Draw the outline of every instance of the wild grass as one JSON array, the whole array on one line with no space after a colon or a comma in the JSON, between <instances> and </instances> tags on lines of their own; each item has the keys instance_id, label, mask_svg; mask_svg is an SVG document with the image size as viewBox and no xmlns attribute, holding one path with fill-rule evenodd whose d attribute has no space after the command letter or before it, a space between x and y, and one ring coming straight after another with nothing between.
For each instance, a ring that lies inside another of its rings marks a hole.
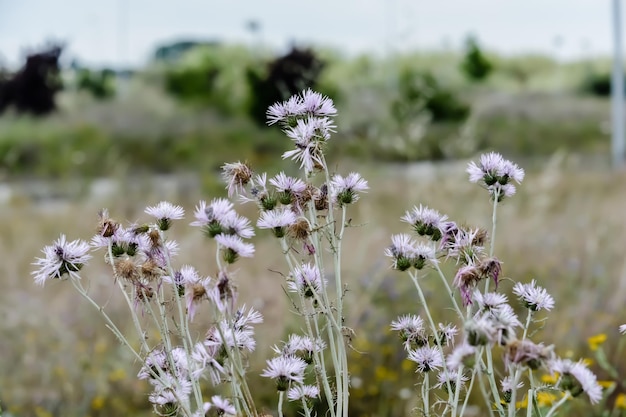
<instances>
[{"instance_id":1,"label":"wild grass","mask_svg":"<svg viewBox=\"0 0 626 417\"><path fill-rule=\"evenodd\" d=\"M6 260L0 264L3 289L0 295L0 405L15 416L147 415L146 386L135 379L140 366L109 333L92 307L78 300L65 282L53 282L44 290L34 285L30 275L31 263L43 244L56 239L61 229L71 238L89 239L93 233L99 208L108 206L113 217L132 221L141 219L144 206L167 198L191 211L199 199L213 199L200 188L173 194L158 187L108 200L33 201L22 198L6 205L0 212L0 250ZM626 262L623 254L626 241L626 223L623 218L626 201L626 190L618 185L626 181L626 172L612 172L567 158L554 158L531 169L516 197L505 201L499 210L496 250L503 264L504 286L509 289L513 282L535 279L555 297L557 305L542 330L542 341L570 348L572 352L556 351L560 356L590 356L586 338L601 332L610 335L605 348L613 363L619 362L615 354L618 325L624 322L623 302L626 297ZM406 278L391 271L382 251L389 245L391 234L406 230L398 219L414 205L424 203L460 222L489 228L492 209L479 188L468 185L462 162L421 167L359 164L358 169L370 182L371 189L352 214L352 226L345 235L345 279L350 289L346 301L346 325L355 330L351 343L352 415L401 416L410 414L413 371L404 364L400 342L387 330L390 323L398 314L418 312L418 301ZM271 238L260 233L255 239L256 259L242 261L236 277L241 293L240 300L262 311L266 321L258 327L258 361L251 366L260 373L270 348L292 324L286 321L288 306L281 287L286 269ZM193 262L203 275L212 275L212 248L199 232L181 220L174 225L173 234L182 247L176 262L180 265ZM111 295L114 285L103 259L95 259L89 267L93 293L121 327L125 327L123 305ZM431 309L447 309L445 298L425 285ZM252 379L256 397L275 395L266 383ZM581 406L572 415L590 415L590 409ZM243 214L251 215L254 207L246 207ZM601 379L608 377L595 367ZM348 172L350 163L341 165Z\"/></svg>"}]
</instances>

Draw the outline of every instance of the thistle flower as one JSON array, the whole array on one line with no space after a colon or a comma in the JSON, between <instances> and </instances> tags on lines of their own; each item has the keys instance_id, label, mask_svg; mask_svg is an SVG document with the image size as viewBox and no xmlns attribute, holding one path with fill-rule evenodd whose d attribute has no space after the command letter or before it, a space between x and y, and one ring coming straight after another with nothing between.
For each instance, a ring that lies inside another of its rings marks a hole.
<instances>
[{"instance_id":1,"label":"thistle flower","mask_svg":"<svg viewBox=\"0 0 626 417\"><path fill-rule=\"evenodd\" d=\"M218 395L211 396L211 402L204 404L204 410L205 414L212 410L220 417L235 417L237 414L236 409L231 403L228 399L225 399Z\"/></svg>"},{"instance_id":2,"label":"thistle flower","mask_svg":"<svg viewBox=\"0 0 626 417\"><path fill-rule=\"evenodd\" d=\"M508 302L506 295L494 292L483 294L477 290L473 294L473 298L478 304L479 311L488 311L495 310L499 308Z\"/></svg>"},{"instance_id":3,"label":"thistle flower","mask_svg":"<svg viewBox=\"0 0 626 417\"><path fill-rule=\"evenodd\" d=\"M466 340L469 345L474 346L484 346L490 344L494 344L497 339L497 330L494 325L494 323L485 316L479 317L469 321L465 324Z\"/></svg>"},{"instance_id":4,"label":"thistle flower","mask_svg":"<svg viewBox=\"0 0 626 417\"><path fill-rule=\"evenodd\" d=\"M317 386L309 385L297 385L287 390L287 396L288 400L293 401L298 401L310 398L318 398L320 394L320 390Z\"/></svg>"},{"instance_id":5,"label":"thistle flower","mask_svg":"<svg viewBox=\"0 0 626 417\"><path fill-rule=\"evenodd\" d=\"M397 270L404 271L408 269L412 266L418 269L422 269L425 265L426 261L436 262L435 251L433 247L414 241L409 234L400 234L396 235L392 235L392 245L385 249L385 255L394 259L392 268Z\"/></svg>"},{"instance_id":6,"label":"thistle flower","mask_svg":"<svg viewBox=\"0 0 626 417\"><path fill-rule=\"evenodd\" d=\"M468 165L467 171L469 175L469 181L475 183L481 183L484 187L488 189L492 197L498 196L498 201L501 201L503 197L510 196L515 193L515 186L509 182L512 180L518 183L521 183L525 175L524 171L511 161L505 159L499 154L493 152L482 155L479 164L472 162Z\"/></svg>"},{"instance_id":7,"label":"thistle flower","mask_svg":"<svg viewBox=\"0 0 626 417\"><path fill-rule=\"evenodd\" d=\"M517 295L524 303L526 307L534 311L545 310L551 310L554 306L555 302L553 297L543 288L536 285L536 281L533 279L530 284L526 284L516 283L513 289L513 293Z\"/></svg>"},{"instance_id":8,"label":"thistle flower","mask_svg":"<svg viewBox=\"0 0 626 417\"><path fill-rule=\"evenodd\" d=\"M313 298L315 294L320 292L323 284L327 282L326 280L322 281L321 273L316 264L306 263L296 268L292 271L293 280L288 282L288 289L293 292L299 292L306 298Z\"/></svg>"},{"instance_id":9,"label":"thistle flower","mask_svg":"<svg viewBox=\"0 0 626 417\"><path fill-rule=\"evenodd\" d=\"M303 384L304 374L307 365L306 362L299 358L291 356L280 356L267 360L267 367L260 376L262 376L275 379L278 391L286 391L292 383Z\"/></svg>"},{"instance_id":10,"label":"thistle flower","mask_svg":"<svg viewBox=\"0 0 626 417\"><path fill-rule=\"evenodd\" d=\"M359 198L359 193L366 192L369 188L367 181L362 178L359 173L353 172L346 176L345 178L339 175L334 176L330 183L331 195L332 200L341 206L356 202Z\"/></svg>"},{"instance_id":11,"label":"thistle flower","mask_svg":"<svg viewBox=\"0 0 626 417\"><path fill-rule=\"evenodd\" d=\"M276 187L276 191L280 192L279 201L285 205L294 203L297 199L307 188L307 186L305 182L298 178L290 177L283 172L281 172L269 181L270 183Z\"/></svg>"},{"instance_id":12,"label":"thistle flower","mask_svg":"<svg viewBox=\"0 0 626 417\"><path fill-rule=\"evenodd\" d=\"M299 96L295 95L288 100L282 103L276 103L270 106L267 111L268 125L272 125L279 122L282 122L288 125L289 119L303 114L306 109L302 100Z\"/></svg>"},{"instance_id":13,"label":"thistle flower","mask_svg":"<svg viewBox=\"0 0 626 417\"><path fill-rule=\"evenodd\" d=\"M422 236L429 236L433 241L437 241L441 239L445 230L447 216L441 214L437 211L421 205L419 207L415 206L411 212L407 211L402 220L412 225L417 233Z\"/></svg>"},{"instance_id":14,"label":"thistle flower","mask_svg":"<svg viewBox=\"0 0 626 417\"><path fill-rule=\"evenodd\" d=\"M33 265L38 266L38 270L32 272L36 284L43 286L47 280L56 278L60 279L66 274L75 278L80 278L78 272L91 257L88 253L90 248L88 244L81 240L76 240L68 242L65 235L61 234L59 238L51 246L45 246L42 251L46 257L41 258L37 258Z\"/></svg>"},{"instance_id":15,"label":"thistle flower","mask_svg":"<svg viewBox=\"0 0 626 417\"><path fill-rule=\"evenodd\" d=\"M227 163L222 166L222 177L227 184L228 196L231 197L236 193L240 194L244 194L245 190L245 186L249 183L252 177L253 173L248 163L237 162L235 163Z\"/></svg>"},{"instance_id":16,"label":"thistle flower","mask_svg":"<svg viewBox=\"0 0 626 417\"><path fill-rule=\"evenodd\" d=\"M206 234L210 237L212 237L223 232L222 224L228 215L234 211L232 202L223 198L216 199L213 199L209 205L205 201L201 200L195 209L194 216L196 220L189 224L196 226L203 228Z\"/></svg>"},{"instance_id":17,"label":"thistle flower","mask_svg":"<svg viewBox=\"0 0 626 417\"><path fill-rule=\"evenodd\" d=\"M296 214L290 208L281 208L262 212L260 217L257 223L257 227L264 229L271 229L277 238L281 238L285 236L287 229L296 222L297 218Z\"/></svg>"},{"instance_id":18,"label":"thistle flower","mask_svg":"<svg viewBox=\"0 0 626 417\"><path fill-rule=\"evenodd\" d=\"M446 324L438 323L438 330L437 335L439 339L442 346L446 346L454 343L454 338L458 332L457 327L451 324Z\"/></svg>"},{"instance_id":19,"label":"thistle flower","mask_svg":"<svg viewBox=\"0 0 626 417\"><path fill-rule=\"evenodd\" d=\"M145 213L156 218L158 226L160 230L164 231L169 229L171 225L171 220L176 220L184 218L184 209L180 206L172 204L166 201L163 201L155 206L150 206L145 209Z\"/></svg>"},{"instance_id":20,"label":"thistle flower","mask_svg":"<svg viewBox=\"0 0 626 417\"><path fill-rule=\"evenodd\" d=\"M592 404L598 403L602 398L602 389L597 380L596 376L587 367L583 361L575 362L568 359L556 359L550 363L549 368L554 375L557 371L560 375L559 387L570 392L574 398L584 392L587 394Z\"/></svg>"},{"instance_id":21,"label":"thistle flower","mask_svg":"<svg viewBox=\"0 0 626 417\"><path fill-rule=\"evenodd\" d=\"M519 382L516 386L511 376L507 376L500 381L502 391L504 396L504 400L506 403L510 403L512 396L512 392L523 387L523 382Z\"/></svg>"},{"instance_id":22,"label":"thistle flower","mask_svg":"<svg viewBox=\"0 0 626 417\"><path fill-rule=\"evenodd\" d=\"M234 263L239 257L252 257L254 254L254 246L249 243L245 243L238 235L228 235L220 234L215 236L215 239L222 249L223 253L223 257L226 262L230 264Z\"/></svg>"},{"instance_id":23,"label":"thistle flower","mask_svg":"<svg viewBox=\"0 0 626 417\"><path fill-rule=\"evenodd\" d=\"M313 339L307 336L302 336L295 334L290 334L287 342L280 348L274 345L273 350L277 353L283 356L293 356L301 358L308 364L313 363L313 354L322 351L326 348L326 344L321 338Z\"/></svg>"},{"instance_id":24,"label":"thistle flower","mask_svg":"<svg viewBox=\"0 0 626 417\"><path fill-rule=\"evenodd\" d=\"M422 347L428 343L428 337L424 326L424 322L421 317L413 315L405 315L399 317L391 323L391 329L399 332L399 335L403 341L405 349L408 350L413 346Z\"/></svg>"},{"instance_id":25,"label":"thistle flower","mask_svg":"<svg viewBox=\"0 0 626 417\"><path fill-rule=\"evenodd\" d=\"M300 168L304 168L306 172L312 172L316 169L323 169L325 166L323 155L323 148L326 141L330 138L330 134L334 126L328 119L309 118L307 119L299 119L294 127L291 127L285 131L286 135L293 141L296 149L284 152L282 156L283 159L291 159L300 162Z\"/></svg>"},{"instance_id":26,"label":"thistle flower","mask_svg":"<svg viewBox=\"0 0 626 417\"><path fill-rule=\"evenodd\" d=\"M442 354L438 347L423 346L415 350L409 350L408 355L408 359L416 363L417 363L417 371L424 373L440 368L443 365Z\"/></svg>"},{"instance_id":27,"label":"thistle flower","mask_svg":"<svg viewBox=\"0 0 626 417\"><path fill-rule=\"evenodd\" d=\"M468 368L473 368L475 364L475 358L476 348L466 343L462 343L453 350L448 356L446 360L446 364L448 369L453 371L458 370L461 365L462 365Z\"/></svg>"},{"instance_id":28,"label":"thistle flower","mask_svg":"<svg viewBox=\"0 0 626 417\"><path fill-rule=\"evenodd\" d=\"M311 90L310 88L301 93L303 107L304 111L315 117L323 117L336 115L337 111L332 100L329 98Z\"/></svg>"},{"instance_id":29,"label":"thistle flower","mask_svg":"<svg viewBox=\"0 0 626 417\"><path fill-rule=\"evenodd\" d=\"M452 392L456 392L457 382L458 382L461 388L469 379L458 370L443 369L445 370L440 371L437 377L438 382L435 386L435 388L443 388L447 391L449 386Z\"/></svg>"},{"instance_id":30,"label":"thistle flower","mask_svg":"<svg viewBox=\"0 0 626 417\"><path fill-rule=\"evenodd\" d=\"M184 291L186 301L186 305L190 322L194 318L198 305L204 300L208 298L211 291L211 277L201 278L195 269L189 266L183 266L180 271L182 278L185 282Z\"/></svg>"},{"instance_id":31,"label":"thistle flower","mask_svg":"<svg viewBox=\"0 0 626 417\"><path fill-rule=\"evenodd\" d=\"M626 334L626 324L624 324L619 326L619 332L622 334Z\"/></svg>"}]
</instances>

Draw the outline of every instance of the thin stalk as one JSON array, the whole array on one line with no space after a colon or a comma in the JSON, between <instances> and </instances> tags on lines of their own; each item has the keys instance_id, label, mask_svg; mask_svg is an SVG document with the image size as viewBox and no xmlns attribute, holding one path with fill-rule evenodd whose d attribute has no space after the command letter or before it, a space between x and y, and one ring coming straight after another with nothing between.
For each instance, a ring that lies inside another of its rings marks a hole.
<instances>
[{"instance_id":1,"label":"thin stalk","mask_svg":"<svg viewBox=\"0 0 626 417\"><path fill-rule=\"evenodd\" d=\"M461 388L461 379L464 367L462 364L459 367L457 377L454 393L454 396L452 408L452 413L451 415L455 417L457 416L457 410L459 399L460 392Z\"/></svg>"},{"instance_id":2,"label":"thin stalk","mask_svg":"<svg viewBox=\"0 0 626 417\"><path fill-rule=\"evenodd\" d=\"M434 321L431 315L426 299L420 286L417 279L416 273L411 271L409 274L418 292L419 297L421 302L423 306L433 333L435 336L437 333L437 329L435 325ZM439 337L434 337L435 341L439 349L439 351L442 356L442 360L444 371L446 368L445 361L445 357L443 351L442 345ZM453 391L449 380L446 380L447 389L449 397L448 403L452 400Z\"/></svg>"},{"instance_id":3,"label":"thin stalk","mask_svg":"<svg viewBox=\"0 0 626 417\"><path fill-rule=\"evenodd\" d=\"M424 374L424 378L422 386L423 408L424 408L423 413L424 417L430 417L429 406L429 372L425 372Z\"/></svg>"},{"instance_id":4,"label":"thin stalk","mask_svg":"<svg viewBox=\"0 0 626 417\"><path fill-rule=\"evenodd\" d=\"M497 220L497 208L499 195L499 191L497 188L494 192L494 198L492 214L492 229L490 239L490 246L489 257L492 258L494 253L495 247L495 240ZM489 289L489 285L490 281L486 279L485 289L485 293L487 293Z\"/></svg>"},{"instance_id":5,"label":"thin stalk","mask_svg":"<svg viewBox=\"0 0 626 417\"><path fill-rule=\"evenodd\" d=\"M566 391L563 397L556 403L552 406L548 413L545 417L551 417L554 415L558 408L562 406L565 402L571 398L570 395L569 391Z\"/></svg>"},{"instance_id":6,"label":"thin stalk","mask_svg":"<svg viewBox=\"0 0 626 417\"><path fill-rule=\"evenodd\" d=\"M279 391L278 410L278 415L279 417L283 417L283 403L284 391Z\"/></svg>"},{"instance_id":7,"label":"thin stalk","mask_svg":"<svg viewBox=\"0 0 626 417\"><path fill-rule=\"evenodd\" d=\"M491 351L488 347L485 347L487 358L487 377L492 393L494 403L495 402L497 410L501 416L504 416L504 410L500 403L500 398L497 387L493 365L493 361Z\"/></svg>"},{"instance_id":8,"label":"thin stalk","mask_svg":"<svg viewBox=\"0 0 626 417\"><path fill-rule=\"evenodd\" d=\"M437 270L439 276L444 284L446 288L446 290L450 297L454 305L454 307L457 313L462 320L463 318L463 313L458 304L454 296L454 292L453 291L449 285L445 276L439 266L438 262L434 262L435 269Z\"/></svg>"},{"instance_id":9,"label":"thin stalk","mask_svg":"<svg viewBox=\"0 0 626 417\"><path fill-rule=\"evenodd\" d=\"M476 367L474 367L470 381L463 404L461 410L459 414L459 417L463 416L470 397L471 392L473 388L473 385L476 379L477 371L476 372ZM453 413L452 416L456 417L456 414Z\"/></svg>"}]
</instances>

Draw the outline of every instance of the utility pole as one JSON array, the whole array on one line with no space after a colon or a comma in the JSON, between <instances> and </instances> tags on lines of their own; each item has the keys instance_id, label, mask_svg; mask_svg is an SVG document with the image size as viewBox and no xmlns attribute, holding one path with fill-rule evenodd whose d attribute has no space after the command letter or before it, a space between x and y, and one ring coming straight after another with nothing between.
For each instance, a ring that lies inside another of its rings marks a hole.
<instances>
[{"instance_id":1,"label":"utility pole","mask_svg":"<svg viewBox=\"0 0 626 417\"><path fill-rule=\"evenodd\" d=\"M613 33L613 45L614 49L613 54L612 91L612 159L614 168L619 168L623 166L624 162L625 139L624 134L624 82L623 59L622 45L621 22L621 0L612 0Z\"/></svg>"}]
</instances>

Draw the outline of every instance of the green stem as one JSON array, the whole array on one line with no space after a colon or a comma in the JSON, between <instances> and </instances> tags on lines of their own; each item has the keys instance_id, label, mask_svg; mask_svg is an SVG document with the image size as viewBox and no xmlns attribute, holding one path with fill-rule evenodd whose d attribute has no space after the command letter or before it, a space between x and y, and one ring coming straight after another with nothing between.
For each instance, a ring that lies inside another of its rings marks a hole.
<instances>
[{"instance_id":1,"label":"green stem","mask_svg":"<svg viewBox=\"0 0 626 417\"><path fill-rule=\"evenodd\" d=\"M490 246L489 257L492 258L494 254L495 246L496 227L497 223L497 207L499 195L498 189L496 189L494 193L494 198L492 214L492 230L490 238ZM489 290L489 285L490 281L486 279L485 290L486 294Z\"/></svg>"},{"instance_id":2,"label":"green stem","mask_svg":"<svg viewBox=\"0 0 626 417\"><path fill-rule=\"evenodd\" d=\"M562 398L556 403L552 406L548 413L545 417L551 417L554 415L558 408L562 406L566 401L570 399L570 395L569 391L566 391Z\"/></svg>"},{"instance_id":3,"label":"green stem","mask_svg":"<svg viewBox=\"0 0 626 417\"><path fill-rule=\"evenodd\" d=\"M279 417L283 417L283 403L284 391L279 391L278 411L278 415Z\"/></svg>"}]
</instances>

